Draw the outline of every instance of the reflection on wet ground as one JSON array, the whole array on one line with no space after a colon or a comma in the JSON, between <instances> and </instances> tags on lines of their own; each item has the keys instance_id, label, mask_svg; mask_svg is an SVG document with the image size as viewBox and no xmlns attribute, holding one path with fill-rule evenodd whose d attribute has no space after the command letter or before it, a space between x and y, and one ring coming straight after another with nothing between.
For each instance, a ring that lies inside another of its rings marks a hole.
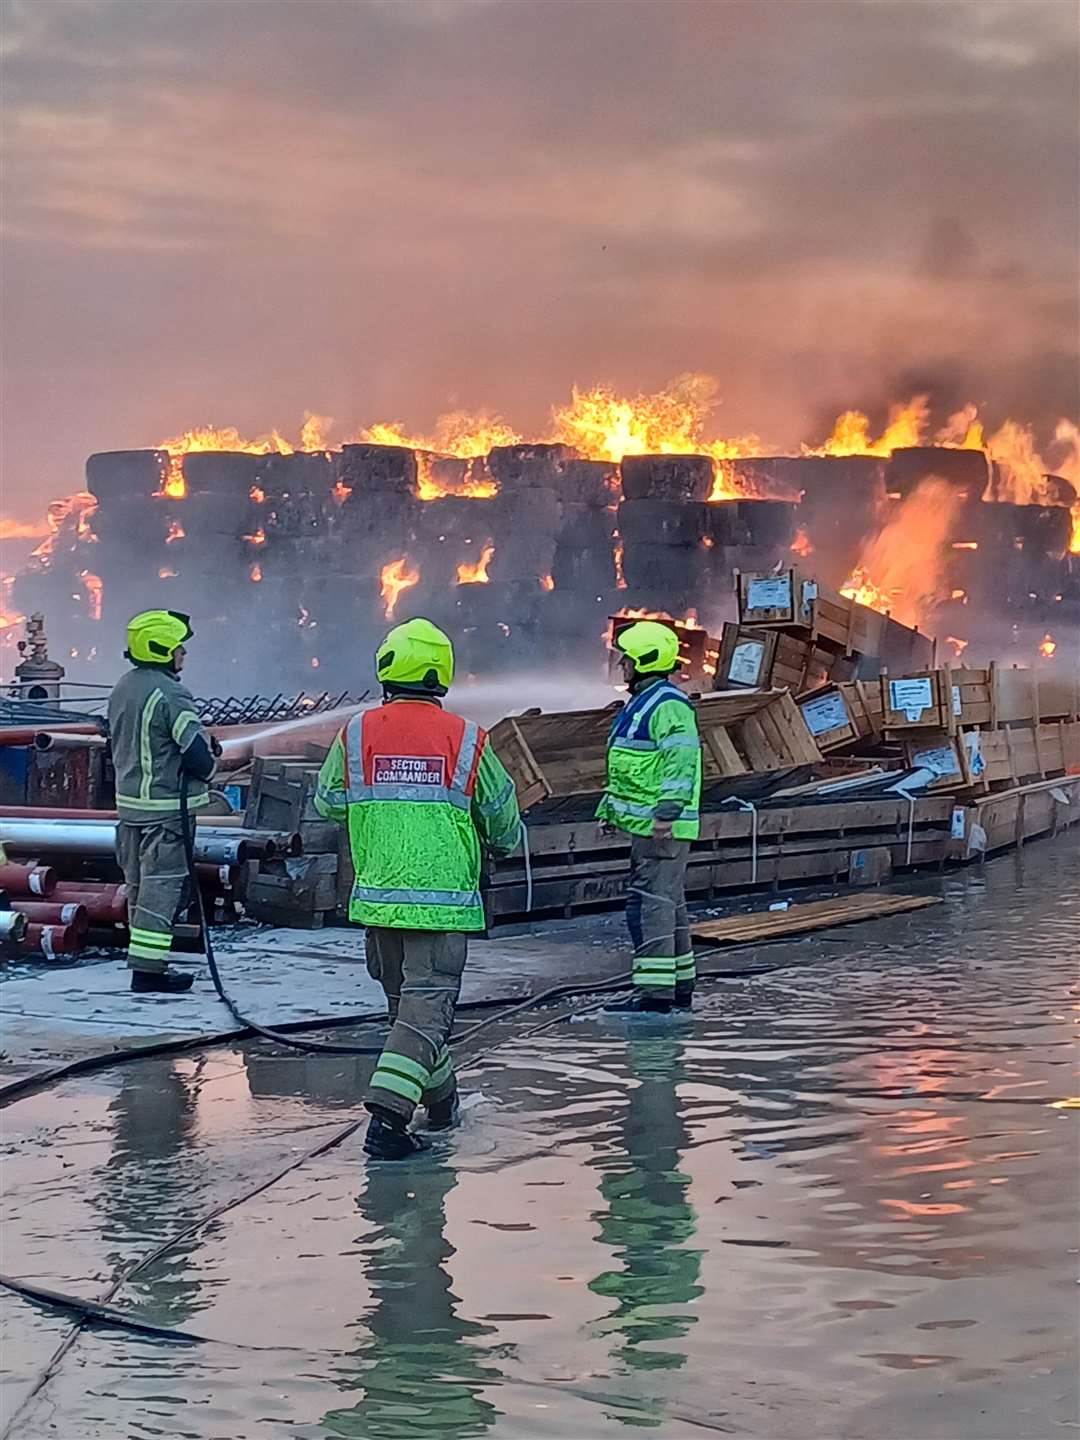
<instances>
[{"instance_id":1,"label":"reflection on wet ground","mask_svg":"<svg viewBox=\"0 0 1080 1440\"><path fill-rule=\"evenodd\" d=\"M1078 1113L1051 1105L1078 1090L1072 1067L1080 879L1071 840L1029 850L1023 874L1009 861L947 881L944 907L770 949L788 967L750 981L711 984L692 1020L579 1019L533 1037L497 1029L498 1049L473 1061L464 1082L472 1100L460 1131L408 1166L366 1166L356 1135L185 1238L119 1288L114 1303L140 1317L210 1337L210 1344L178 1344L85 1327L54 1361L73 1325L66 1316L5 1297L5 1405L16 1437L263 1437L608 1437L639 1427L670 1435L1042 1440L1080 1425L1075 1379ZM22 1101L6 1112L5 1271L93 1299L169 1237L286 1166L352 1117L365 1062L271 1054L257 1045L193 1058L141 1062Z\"/></svg>"}]
</instances>

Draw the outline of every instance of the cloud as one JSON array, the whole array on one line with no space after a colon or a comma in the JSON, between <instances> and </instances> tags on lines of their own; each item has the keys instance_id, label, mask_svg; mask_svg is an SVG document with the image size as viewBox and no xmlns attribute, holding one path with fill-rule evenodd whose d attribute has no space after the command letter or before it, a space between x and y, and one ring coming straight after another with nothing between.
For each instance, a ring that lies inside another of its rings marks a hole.
<instances>
[{"instance_id":1,"label":"cloud","mask_svg":"<svg viewBox=\"0 0 1080 1440\"><path fill-rule=\"evenodd\" d=\"M55 0L48 6L7 0L2 263L8 298L2 355L9 398L3 442L5 501L32 510L42 483L72 489L87 450L143 442L208 419L263 431L311 408L357 423L392 414L420 427L455 403L503 410L523 429L539 425L572 384L603 379L646 390L687 369L715 372L726 400L722 423L792 444L824 407L878 403L907 371L936 369L981 402L1051 426L1076 374L1076 14L1055 3L746 3L457 0L273 3L256 0Z\"/></svg>"}]
</instances>

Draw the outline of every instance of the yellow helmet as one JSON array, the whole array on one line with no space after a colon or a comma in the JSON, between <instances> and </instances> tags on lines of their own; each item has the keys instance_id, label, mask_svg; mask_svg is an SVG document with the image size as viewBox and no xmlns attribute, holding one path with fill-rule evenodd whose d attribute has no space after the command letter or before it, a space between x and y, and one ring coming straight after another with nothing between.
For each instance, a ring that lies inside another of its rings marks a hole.
<instances>
[{"instance_id":1,"label":"yellow helmet","mask_svg":"<svg viewBox=\"0 0 1080 1440\"><path fill-rule=\"evenodd\" d=\"M136 662L167 664L173 657L177 648L193 635L189 616L179 612L162 610L149 610L138 614L129 621L127 629L127 658Z\"/></svg>"},{"instance_id":2,"label":"yellow helmet","mask_svg":"<svg viewBox=\"0 0 1080 1440\"><path fill-rule=\"evenodd\" d=\"M381 684L415 689L423 693L445 693L454 679L454 655L452 643L447 635L426 618L415 618L391 629L376 652L376 672Z\"/></svg>"},{"instance_id":3,"label":"yellow helmet","mask_svg":"<svg viewBox=\"0 0 1080 1440\"><path fill-rule=\"evenodd\" d=\"M615 648L632 660L637 674L669 674L679 665L680 640L674 629L660 622L647 620L637 622L622 629L614 639Z\"/></svg>"}]
</instances>

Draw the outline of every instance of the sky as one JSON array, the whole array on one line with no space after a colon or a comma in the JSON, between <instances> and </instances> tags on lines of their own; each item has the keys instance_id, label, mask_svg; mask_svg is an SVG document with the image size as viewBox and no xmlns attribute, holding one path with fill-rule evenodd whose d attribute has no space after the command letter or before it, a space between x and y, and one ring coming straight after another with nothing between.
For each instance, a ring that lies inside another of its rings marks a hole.
<instances>
[{"instance_id":1,"label":"sky","mask_svg":"<svg viewBox=\"0 0 1080 1440\"><path fill-rule=\"evenodd\" d=\"M80 488L87 453L152 444L198 423L296 433L306 409L335 417L338 438L378 419L429 429L438 412L458 408L498 410L522 432L540 434L574 383L650 391L691 370L718 377L717 434L757 433L780 449L826 434L832 416L851 405L872 410L926 388L942 413L973 399L993 422L1011 415L1049 434L1057 417L1078 413L1078 12L1072 1L770 0L365 0L3 0L0 497L6 517L39 517L48 498Z\"/></svg>"}]
</instances>

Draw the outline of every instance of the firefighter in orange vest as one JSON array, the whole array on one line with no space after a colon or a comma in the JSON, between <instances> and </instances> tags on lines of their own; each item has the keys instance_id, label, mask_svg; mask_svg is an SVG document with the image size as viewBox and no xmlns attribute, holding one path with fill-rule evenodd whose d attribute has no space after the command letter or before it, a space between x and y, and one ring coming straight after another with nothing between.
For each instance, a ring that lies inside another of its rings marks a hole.
<instances>
[{"instance_id":1,"label":"firefighter in orange vest","mask_svg":"<svg viewBox=\"0 0 1080 1440\"><path fill-rule=\"evenodd\" d=\"M356 879L350 902L350 919L366 927L367 966L386 994L392 1027L364 1098L372 1117L364 1148L375 1158L400 1158L425 1147L407 1128L419 1103L427 1108L429 1130L449 1128L457 1116L456 1082L447 1044L465 965L468 933L485 928L479 885L482 847L496 855L508 855L519 843L521 825L513 783L481 728L441 707L455 670L450 639L428 620L418 618L391 629L376 653L376 670L385 695L382 706L355 715L337 736L320 772L315 803L321 814L347 825Z\"/></svg>"}]
</instances>

